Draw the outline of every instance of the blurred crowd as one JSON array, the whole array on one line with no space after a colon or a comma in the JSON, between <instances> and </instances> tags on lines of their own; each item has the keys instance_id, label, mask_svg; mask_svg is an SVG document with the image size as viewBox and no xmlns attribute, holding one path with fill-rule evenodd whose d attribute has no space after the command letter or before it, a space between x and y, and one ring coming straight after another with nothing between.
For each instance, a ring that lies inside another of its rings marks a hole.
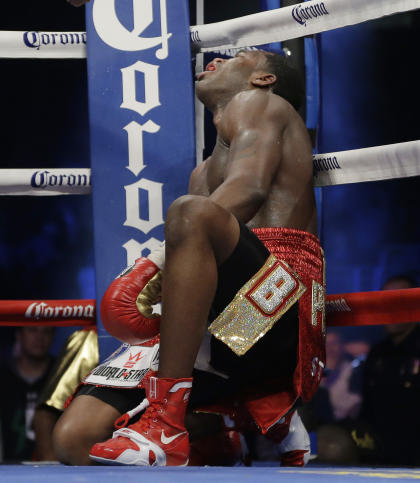
<instances>
[{"instance_id":1,"label":"blurred crowd","mask_svg":"<svg viewBox=\"0 0 420 483\"><path fill-rule=\"evenodd\" d=\"M50 353L50 349L53 342L54 328L50 327L24 327L16 329L15 340L11 353L7 361L2 361L1 372L3 379L3 396L0 400L1 432L2 436L1 443L3 461L18 461L36 459L44 459L36 445L42 444L45 438L35 436L34 417L38 397L46 383L54 362L54 358Z\"/></svg>"},{"instance_id":2,"label":"blurred crowd","mask_svg":"<svg viewBox=\"0 0 420 483\"><path fill-rule=\"evenodd\" d=\"M347 339L339 329L328 329L326 337L327 366L318 392L313 400L301 408L301 415L308 430L316 435L316 447L311 450L317 454L318 461L330 464L357 465L420 466L420 443L419 439L420 421L420 330L419 323L400 323L383 325L383 335L373 342L364 337L363 327L359 332L361 337ZM381 288L387 290L413 288L418 286L416 281L405 275L391 277Z\"/></svg>"}]
</instances>

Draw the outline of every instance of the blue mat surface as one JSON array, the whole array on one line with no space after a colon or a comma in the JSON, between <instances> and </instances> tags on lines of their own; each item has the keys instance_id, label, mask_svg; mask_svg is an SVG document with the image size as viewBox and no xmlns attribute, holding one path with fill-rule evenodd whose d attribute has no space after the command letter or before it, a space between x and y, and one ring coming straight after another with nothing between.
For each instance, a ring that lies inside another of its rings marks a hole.
<instances>
[{"instance_id":1,"label":"blue mat surface","mask_svg":"<svg viewBox=\"0 0 420 483\"><path fill-rule=\"evenodd\" d=\"M409 482L415 480L420 480L420 470L405 469L363 468L341 468L309 467L298 469L274 467L235 467L231 468L209 467L164 468L114 467L99 466L95 467L71 467L60 465L35 465L6 465L0 466L0 483L7 483L74 483L92 482L111 483L188 483L225 481L231 483L246 483L250 482L267 483L289 482L294 483L348 482L359 483L374 483L395 481L402 482Z\"/></svg>"}]
</instances>

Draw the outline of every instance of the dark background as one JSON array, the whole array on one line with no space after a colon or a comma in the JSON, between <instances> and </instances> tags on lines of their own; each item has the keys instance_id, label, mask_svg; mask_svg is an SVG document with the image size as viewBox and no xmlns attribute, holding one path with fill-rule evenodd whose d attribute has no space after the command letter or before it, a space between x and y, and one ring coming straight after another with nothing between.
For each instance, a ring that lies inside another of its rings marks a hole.
<instances>
[{"instance_id":1,"label":"dark background","mask_svg":"<svg viewBox=\"0 0 420 483\"><path fill-rule=\"evenodd\" d=\"M420 15L415 11L321 34L317 40L320 54L322 106L320 116L318 144L319 152L330 152L420 139L418 80L415 67L420 30ZM420 279L420 231L417 214L420 178L324 188L322 192L320 235L326 251L328 293L377 290L388 276L398 273L408 273ZM0 262L2 299L19 299L94 298L94 276L91 199L85 196L33 197L0 196ZM1 168L18 168L89 167L89 140L86 65L85 60L38 60L0 59L1 77ZM24 1L5 3L0 21L0 30L84 31L84 8L72 8L65 0ZM259 12L259 0L232 2L209 0L206 12L206 23ZM12 345L11 329L1 329L3 354ZM69 331L59 329L59 340Z\"/></svg>"}]
</instances>

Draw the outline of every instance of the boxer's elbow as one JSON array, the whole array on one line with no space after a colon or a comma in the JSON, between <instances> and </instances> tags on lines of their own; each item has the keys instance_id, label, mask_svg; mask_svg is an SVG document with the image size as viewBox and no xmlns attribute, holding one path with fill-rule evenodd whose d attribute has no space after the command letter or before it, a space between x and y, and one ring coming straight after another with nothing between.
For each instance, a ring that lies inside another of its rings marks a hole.
<instances>
[{"instance_id":1,"label":"boxer's elbow","mask_svg":"<svg viewBox=\"0 0 420 483\"><path fill-rule=\"evenodd\" d=\"M268 196L268 191L263 187L257 186L259 187L255 186L248 190L249 205L253 207L258 211L258 210L264 203L267 200Z\"/></svg>"},{"instance_id":2,"label":"boxer's elbow","mask_svg":"<svg viewBox=\"0 0 420 483\"><path fill-rule=\"evenodd\" d=\"M227 180L217 189L210 195L210 199L232 213L237 218L245 223L252 219L257 213L268 197L268 190L263 186L258 183L247 182L242 179L237 179L233 180Z\"/></svg>"},{"instance_id":3,"label":"boxer's elbow","mask_svg":"<svg viewBox=\"0 0 420 483\"><path fill-rule=\"evenodd\" d=\"M240 203L246 210L255 214L260 208L264 203L267 197L266 191L256 188L250 189L244 190Z\"/></svg>"},{"instance_id":4,"label":"boxer's elbow","mask_svg":"<svg viewBox=\"0 0 420 483\"><path fill-rule=\"evenodd\" d=\"M244 190L236 196L232 196L225 207L234 214L234 216L243 222L246 223L254 217L258 212L266 200L267 196L265 190L253 189Z\"/></svg>"},{"instance_id":5,"label":"boxer's elbow","mask_svg":"<svg viewBox=\"0 0 420 483\"><path fill-rule=\"evenodd\" d=\"M252 219L258 212L265 202L267 198L267 194L265 190L261 189L252 189L247 192L247 194L242 203L242 216L240 217L241 221L246 223Z\"/></svg>"}]
</instances>

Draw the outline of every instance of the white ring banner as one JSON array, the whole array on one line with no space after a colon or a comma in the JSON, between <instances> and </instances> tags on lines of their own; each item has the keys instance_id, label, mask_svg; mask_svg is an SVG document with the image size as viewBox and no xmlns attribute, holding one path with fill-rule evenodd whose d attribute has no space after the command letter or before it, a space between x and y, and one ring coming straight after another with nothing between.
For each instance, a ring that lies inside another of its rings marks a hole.
<instances>
[{"instance_id":1,"label":"white ring banner","mask_svg":"<svg viewBox=\"0 0 420 483\"><path fill-rule=\"evenodd\" d=\"M191 26L190 29L193 48L197 53L223 49L232 49L283 41L355 24L389 15L420 8L420 0L311 0L297 5L286 7L210 24ZM0 36L0 58L86 58L86 32L37 32L1 31Z\"/></svg>"},{"instance_id":2,"label":"white ring banner","mask_svg":"<svg viewBox=\"0 0 420 483\"><path fill-rule=\"evenodd\" d=\"M91 170L87 168L77 169L58 169L37 168L33 169L0 169L0 195L14 195L19 196L23 195L38 196L49 196L73 194L90 194L91 190Z\"/></svg>"},{"instance_id":3,"label":"white ring banner","mask_svg":"<svg viewBox=\"0 0 420 483\"><path fill-rule=\"evenodd\" d=\"M314 185L319 187L373 181L377 181L420 176L420 141L408 142L318 155L314 156ZM91 189L91 169L1 169L0 174L0 195L51 195L74 194L90 194Z\"/></svg>"}]
</instances>

